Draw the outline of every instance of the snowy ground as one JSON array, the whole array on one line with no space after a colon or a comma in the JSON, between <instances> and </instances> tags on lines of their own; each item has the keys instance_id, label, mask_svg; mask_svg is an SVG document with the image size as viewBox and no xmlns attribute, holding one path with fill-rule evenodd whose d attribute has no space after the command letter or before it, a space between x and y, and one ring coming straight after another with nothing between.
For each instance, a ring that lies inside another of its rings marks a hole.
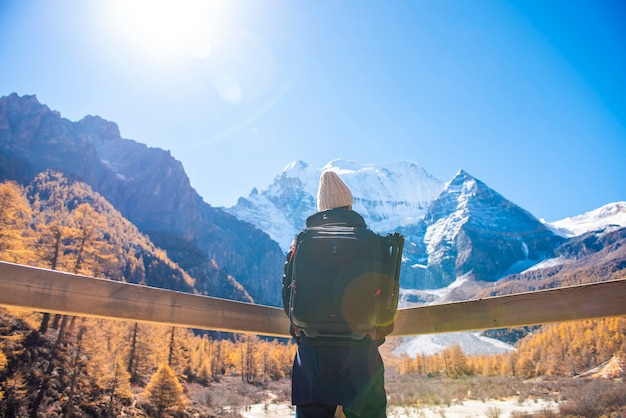
<instances>
[{"instance_id":1,"label":"snowy ground","mask_svg":"<svg viewBox=\"0 0 626 418\"><path fill-rule=\"evenodd\" d=\"M388 407L388 418L429 418L433 417L442 418L495 417L506 418L515 412L523 412L530 413L548 410L558 412L558 404L551 401L527 401L520 403L516 397L505 400L493 400L484 402L476 400L469 400L449 406L432 406L420 408L410 407ZM286 418L295 416L295 410L291 405L281 404L259 404L250 406L247 410L239 412L243 418Z\"/></svg>"},{"instance_id":2,"label":"snowy ground","mask_svg":"<svg viewBox=\"0 0 626 418\"><path fill-rule=\"evenodd\" d=\"M505 400L493 400L484 402L477 400L467 400L461 403L452 405L447 407L437 406L433 406L421 408L389 408L388 413L388 418L402 418L406 417L427 418L435 417L439 418L443 417L450 418L487 417L498 417L505 418L510 417L512 413L517 412L531 413L548 410L558 412L558 404L552 401L527 401L520 403L517 398L512 398Z\"/></svg>"}]
</instances>

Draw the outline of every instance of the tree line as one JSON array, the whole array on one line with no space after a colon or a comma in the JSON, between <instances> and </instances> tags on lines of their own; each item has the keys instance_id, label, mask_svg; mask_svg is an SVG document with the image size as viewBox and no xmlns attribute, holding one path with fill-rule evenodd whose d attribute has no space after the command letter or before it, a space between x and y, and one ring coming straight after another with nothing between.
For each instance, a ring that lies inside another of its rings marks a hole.
<instances>
[{"instance_id":1,"label":"tree line","mask_svg":"<svg viewBox=\"0 0 626 418\"><path fill-rule=\"evenodd\" d=\"M521 340L517 344L516 350L501 354L485 355L466 355L459 345L453 345L434 355L418 355L414 357L404 356L399 360L398 369L401 374L412 374L416 375L457 377L474 375L491 376L505 376L527 378L542 376L572 377L580 375L607 362L613 357L626 361L626 317L568 322L543 326Z\"/></svg>"}]
</instances>

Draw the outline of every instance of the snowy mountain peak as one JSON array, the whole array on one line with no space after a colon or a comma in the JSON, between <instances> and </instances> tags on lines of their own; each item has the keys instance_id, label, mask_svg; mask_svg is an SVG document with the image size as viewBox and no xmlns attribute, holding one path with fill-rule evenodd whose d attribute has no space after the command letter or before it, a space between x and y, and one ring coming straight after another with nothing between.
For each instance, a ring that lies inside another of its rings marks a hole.
<instances>
[{"instance_id":1,"label":"snowy mountain peak","mask_svg":"<svg viewBox=\"0 0 626 418\"><path fill-rule=\"evenodd\" d=\"M445 184L445 187L432 203L427 218L431 223L438 219L445 218L453 214L459 219L465 217L470 209L469 205L473 202L475 198L481 190L483 195L496 193L487 186L463 170L459 170L453 178Z\"/></svg>"},{"instance_id":2,"label":"snowy mountain peak","mask_svg":"<svg viewBox=\"0 0 626 418\"><path fill-rule=\"evenodd\" d=\"M296 234L303 226L307 217L316 212L316 195L321 173L326 170L336 171L350 188L354 196L354 209L362 214L370 228L380 233L389 232L400 226L414 224L420 221L430 204L443 188L443 183L428 173L418 164L406 161L399 161L380 164L364 164L348 160L334 159L321 168L313 167L302 161L297 161L288 165L267 189L252 193L246 198L239 199L237 205L226 210L239 218L255 225L266 232L286 250Z\"/></svg>"},{"instance_id":3,"label":"snowy mountain peak","mask_svg":"<svg viewBox=\"0 0 626 418\"><path fill-rule=\"evenodd\" d=\"M506 274L515 272L534 264L549 256L563 240L558 238L533 215L511 202L465 171L461 169L432 203L424 220L422 265L427 266L404 271L405 277L412 288L438 288L448 286L460 277L486 281L499 279Z\"/></svg>"},{"instance_id":4,"label":"snowy mountain peak","mask_svg":"<svg viewBox=\"0 0 626 418\"><path fill-rule=\"evenodd\" d=\"M321 170L322 171L332 170L337 172L341 175L345 173L356 172L362 169L372 165L363 164L359 163L349 160L338 159L334 159L327 163Z\"/></svg>"},{"instance_id":5,"label":"snowy mountain peak","mask_svg":"<svg viewBox=\"0 0 626 418\"><path fill-rule=\"evenodd\" d=\"M456 199L462 200L466 200L468 196L477 193L479 188L488 188L485 184L481 182L464 170L459 170L451 180L446 183L442 194L447 194L455 196Z\"/></svg>"},{"instance_id":6,"label":"snowy mountain peak","mask_svg":"<svg viewBox=\"0 0 626 418\"><path fill-rule=\"evenodd\" d=\"M473 179L474 177L469 174L469 173L462 169L460 169L453 177L450 181L449 183L453 183L461 181L461 182L466 180L467 179Z\"/></svg>"},{"instance_id":7,"label":"snowy mountain peak","mask_svg":"<svg viewBox=\"0 0 626 418\"><path fill-rule=\"evenodd\" d=\"M572 237L580 235L590 231L603 229L606 227L614 225L620 227L626 227L626 201L621 201L608 204L594 210L573 217L569 217L558 221L546 224L556 233L565 237Z\"/></svg>"},{"instance_id":8,"label":"snowy mountain peak","mask_svg":"<svg viewBox=\"0 0 626 418\"><path fill-rule=\"evenodd\" d=\"M283 174L289 177L296 178L309 176L312 168L305 162L298 160L287 165L283 170ZM317 170L312 169L315 171Z\"/></svg>"}]
</instances>

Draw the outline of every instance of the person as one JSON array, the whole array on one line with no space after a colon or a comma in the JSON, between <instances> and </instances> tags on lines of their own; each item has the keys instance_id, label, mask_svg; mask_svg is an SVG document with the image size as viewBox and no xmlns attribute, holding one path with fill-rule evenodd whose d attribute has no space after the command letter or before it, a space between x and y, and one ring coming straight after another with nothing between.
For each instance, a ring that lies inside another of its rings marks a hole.
<instances>
[{"instance_id":1,"label":"person","mask_svg":"<svg viewBox=\"0 0 626 418\"><path fill-rule=\"evenodd\" d=\"M386 418L386 408L387 402L384 381L384 365L378 348L384 341L384 337L377 339L366 338L354 340L323 337L310 338L295 332L292 325L291 333L296 339L298 347L292 367L292 404L296 406L296 418L319 418L339 416L367 418ZM317 197L318 212L307 218L306 227L322 226L328 224L366 228L366 223L360 214L352 210L354 198L349 188L335 171L326 171L321 174ZM291 282L292 259L295 249L295 240L287 256L284 268L282 296L285 311L288 315L289 297L288 288Z\"/></svg>"}]
</instances>

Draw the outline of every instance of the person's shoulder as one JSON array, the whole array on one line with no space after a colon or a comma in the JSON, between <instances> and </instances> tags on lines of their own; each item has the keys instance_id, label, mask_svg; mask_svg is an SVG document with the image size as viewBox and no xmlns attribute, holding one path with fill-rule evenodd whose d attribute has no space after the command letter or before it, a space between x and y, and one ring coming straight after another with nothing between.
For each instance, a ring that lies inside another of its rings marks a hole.
<instances>
[{"instance_id":1,"label":"person's shoulder","mask_svg":"<svg viewBox=\"0 0 626 418\"><path fill-rule=\"evenodd\" d=\"M335 225L342 226L361 227L365 228L366 224L363 217L357 211L340 208L338 209L332 209L325 211L316 213L308 217L306 221L306 227L312 227Z\"/></svg>"},{"instance_id":2,"label":"person's shoulder","mask_svg":"<svg viewBox=\"0 0 626 418\"><path fill-rule=\"evenodd\" d=\"M351 220L351 224L354 226L361 227L366 227L366 224L364 218L357 212L352 210L348 210L345 212L347 212L346 216Z\"/></svg>"}]
</instances>

